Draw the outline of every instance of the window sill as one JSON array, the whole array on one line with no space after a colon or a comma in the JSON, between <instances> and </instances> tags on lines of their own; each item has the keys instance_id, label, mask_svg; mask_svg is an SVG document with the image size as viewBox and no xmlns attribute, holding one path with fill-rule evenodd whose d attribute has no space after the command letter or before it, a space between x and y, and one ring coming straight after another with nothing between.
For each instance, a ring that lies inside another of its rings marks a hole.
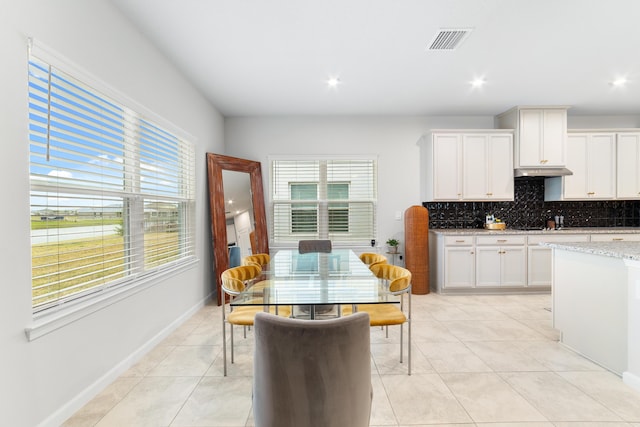
<instances>
[{"instance_id":1,"label":"window sill","mask_svg":"<svg viewBox=\"0 0 640 427\"><path fill-rule=\"evenodd\" d=\"M105 308L153 286L158 282L158 279L164 279L179 273L193 268L200 262L196 257L169 270L155 273L138 279L130 284L105 291L98 296L83 300L76 303L72 302L64 304L59 309L52 309L38 317L34 319L33 323L24 330L28 341L33 341L67 325L79 320L89 315Z\"/></svg>"}]
</instances>

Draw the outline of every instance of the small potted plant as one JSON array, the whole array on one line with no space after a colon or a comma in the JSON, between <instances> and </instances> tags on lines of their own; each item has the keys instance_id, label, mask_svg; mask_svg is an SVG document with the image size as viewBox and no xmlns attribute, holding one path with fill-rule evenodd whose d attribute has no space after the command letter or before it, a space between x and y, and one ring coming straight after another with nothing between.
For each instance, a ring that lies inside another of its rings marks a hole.
<instances>
[{"instance_id":1,"label":"small potted plant","mask_svg":"<svg viewBox=\"0 0 640 427\"><path fill-rule=\"evenodd\" d=\"M392 238L391 238L387 240L386 243L388 247L388 251L391 253L397 253L399 244L399 240Z\"/></svg>"}]
</instances>

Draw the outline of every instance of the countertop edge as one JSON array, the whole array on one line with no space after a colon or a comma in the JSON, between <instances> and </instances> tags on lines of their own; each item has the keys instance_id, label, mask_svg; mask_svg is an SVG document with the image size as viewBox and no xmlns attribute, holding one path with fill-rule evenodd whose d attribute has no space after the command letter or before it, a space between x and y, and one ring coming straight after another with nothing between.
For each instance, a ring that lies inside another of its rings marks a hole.
<instances>
[{"instance_id":1,"label":"countertop edge","mask_svg":"<svg viewBox=\"0 0 640 427\"><path fill-rule=\"evenodd\" d=\"M520 230L514 229L496 230L474 229L429 229L430 232L437 235L525 235L542 235L571 234L640 234L640 227L588 227L579 227L574 228L565 228L557 230Z\"/></svg>"},{"instance_id":2,"label":"countertop edge","mask_svg":"<svg viewBox=\"0 0 640 427\"><path fill-rule=\"evenodd\" d=\"M546 246L555 249L604 256L615 258L632 260L636 261L640 261L640 242L590 242L588 243L540 243L541 246Z\"/></svg>"}]
</instances>

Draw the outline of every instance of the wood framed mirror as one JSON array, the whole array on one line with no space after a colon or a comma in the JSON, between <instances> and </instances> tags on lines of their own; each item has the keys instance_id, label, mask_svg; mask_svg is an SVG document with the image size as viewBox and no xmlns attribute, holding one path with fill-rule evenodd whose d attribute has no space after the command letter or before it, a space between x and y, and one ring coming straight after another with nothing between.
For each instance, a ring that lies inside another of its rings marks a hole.
<instances>
[{"instance_id":1,"label":"wood framed mirror","mask_svg":"<svg viewBox=\"0 0 640 427\"><path fill-rule=\"evenodd\" d=\"M208 182L212 240L215 270L217 304L221 305L221 273L229 268L229 242L227 234L227 198L225 198L225 185L223 177L223 171L230 171L248 174L251 197L251 203L253 210L253 240L252 244L254 253L269 253L262 175L260 162L223 155L212 153L207 153Z\"/></svg>"}]
</instances>

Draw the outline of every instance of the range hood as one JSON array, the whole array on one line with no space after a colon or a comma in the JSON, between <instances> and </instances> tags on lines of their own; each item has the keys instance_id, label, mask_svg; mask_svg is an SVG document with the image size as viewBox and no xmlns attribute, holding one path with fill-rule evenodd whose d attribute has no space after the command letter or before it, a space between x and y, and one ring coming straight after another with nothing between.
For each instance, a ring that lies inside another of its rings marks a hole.
<instances>
[{"instance_id":1,"label":"range hood","mask_svg":"<svg viewBox=\"0 0 640 427\"><path fill-rule=\"evenodd\" d=\"M514 169L514 177L557 177L564 176L573 175L573 172L566 168L561 167L545 168L522 167L520 168Z\"/></svg>"}]
</instances>

